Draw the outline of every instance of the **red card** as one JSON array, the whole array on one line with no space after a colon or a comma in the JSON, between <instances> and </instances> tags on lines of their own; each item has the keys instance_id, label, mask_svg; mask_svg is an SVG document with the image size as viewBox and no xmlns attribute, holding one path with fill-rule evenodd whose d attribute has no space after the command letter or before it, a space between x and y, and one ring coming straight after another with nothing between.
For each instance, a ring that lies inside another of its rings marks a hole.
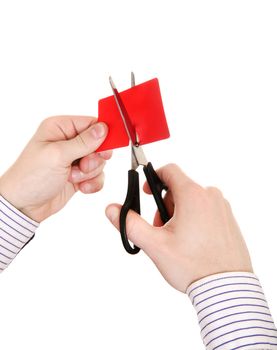
<instances>
[{"instance_id":1,"label":"red card","mask_svg":"<svg viewBox=\"0 0 277 350\"><path fill-rule=\"evenodd\" d=\"M128 113L130 119L137 132L139 139L141 145L161 140L170 137L165 115L160 91L158 79L155 78L146 82L142 83L120 93L121 98ZM128 146L129 144L129 139L113 95L112 96L99 100L98 109L99 121L105 122L109 128L109 132L107 137L103 144L98 148L97 152Z\"/></svg>"}]
</instances>

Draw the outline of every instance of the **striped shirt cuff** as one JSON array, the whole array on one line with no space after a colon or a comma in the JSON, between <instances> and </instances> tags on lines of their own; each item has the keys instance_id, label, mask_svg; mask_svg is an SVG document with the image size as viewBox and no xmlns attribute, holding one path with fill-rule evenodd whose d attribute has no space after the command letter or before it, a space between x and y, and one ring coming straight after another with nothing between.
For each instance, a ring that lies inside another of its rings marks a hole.
<instances>
[{"instance_id":1,"label":"striped shirt cuff","mask_svg":"<svg viewBox=\"0 0 277 350\"><path fill-rule=\"evenodd\" d=\"M25 215L15 208L6 200L0 195L0 273L7 267L16 256L23 247L32 239L39 224Z\"/></svg>"},{"instance_id":2,"label":"striped shirt cuff","mask_svg":"<svg viewBox=\"0 0 277 350\"><path fill-rule=\"evenodd\" d=\"M202 279L189 286L187 293L192 303L196 310L204 344L208 350L234 350L238 349L249 350L266 350L277 349L277 330L275 326L266 300L258 278L253 273L241 272L231 272L213 275Z\"/></svg>"}]
</instances>

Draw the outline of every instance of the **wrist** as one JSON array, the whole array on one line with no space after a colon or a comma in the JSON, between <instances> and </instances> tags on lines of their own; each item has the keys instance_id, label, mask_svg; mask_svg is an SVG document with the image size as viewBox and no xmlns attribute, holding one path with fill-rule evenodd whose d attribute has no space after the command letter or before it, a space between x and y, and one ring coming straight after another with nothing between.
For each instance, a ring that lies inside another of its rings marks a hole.
<instances>
[{"instance_id":1,"label":"wrist","mask_svg":"<svg viewBox=\"0 0 277 350\"><path fill-rule=\"evenodd\" d=\"M19 182L13 181L13 177L7 173L0 177L0 196L2 196L9 204L32 220L39 222L35 216L32 212L33 211L29 209L24 205L24 201L21 195L20 196L20 191L17 185L15 185Z\"/></svg>"},{"instance_id":2,"label":"wrist","mask_svg":"<svg viewBox=\"0 0 277 350\"><path fill-rule=\"evenodd\" d=\"M7 180L10 176L6 173L0 177L0 195L8 201L11 205L15 207L19 210L19 206L13 195L13 193L17 192L15 186L12 185L11 181L7 181Z\"/></svg>"}]
</instances>

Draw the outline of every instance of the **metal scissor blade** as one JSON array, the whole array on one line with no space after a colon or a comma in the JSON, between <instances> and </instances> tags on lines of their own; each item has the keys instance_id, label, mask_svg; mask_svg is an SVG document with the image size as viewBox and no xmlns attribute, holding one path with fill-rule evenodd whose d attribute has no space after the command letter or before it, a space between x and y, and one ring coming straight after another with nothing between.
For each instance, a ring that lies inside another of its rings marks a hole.
<instances>
[{"instance_id":1,"label":"metal scissor blade","mask_svg":"<svg viewBox=\"0 0 277 350\"><path fill-rule=\"evenodd\" d=\"M145 166L149 163L148 162L144 153L142 147L138 146L135 146L131 145L132 157L131 156L132 169L135 170L137 169L139 165Z\"/></svg>"},{"instance_id":2,"label":"metal scissor blade","mask_svg":"<svg viewBox=\"0 0 277 350\"><path fill-rule=\"evenodd\" d=\"M133 145L136 145L137 144L137 140L136 133L135 129L132 124L127 111L119 94L117 88L116 88L111 76L109 78L110 84L112 88L115 100L119 111L121 116L124 123L125 128L129 138L131 141Z\"/></svg>"},{"instance_id":3,"label":"metal scissor blade","mask_svg":"<svg viewBox=\"0 0 277 350\"><path fill-rule=\"evenodd\" d=\"M134 87L135 85L135 77L134 72L131 72L131 87Z\"/></svg>"}]
</instances>

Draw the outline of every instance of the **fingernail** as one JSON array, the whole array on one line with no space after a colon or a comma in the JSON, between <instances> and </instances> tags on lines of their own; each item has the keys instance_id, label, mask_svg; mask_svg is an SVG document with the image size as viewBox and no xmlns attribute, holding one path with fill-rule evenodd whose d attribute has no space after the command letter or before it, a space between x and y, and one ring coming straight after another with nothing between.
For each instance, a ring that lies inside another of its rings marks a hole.
<instances>
[{"instance_id":1,"label":"fingernail","mask_svg":"<svg viewBox=\"0 0 277 350\"><path fill-rule=\"evenodd\" d=\"M108 150L108 151L99 152L98 155L102 158L106 160L110 159L112 156L112 150Z\"/></svg>"},{"instance_id":2,"label":"fingernail","mask_svg":"<svg viewBox=\"0 0 277 350\"><path fill-rule=\"evenodd\" d=\"M92 188L91 184L87 183L83 186L83 190L85 193L89 193L90 192Z\"/></svg>"},{"instance_id":3,"label":"fingernail","mask_svg":"<svg viewBox=\"0 0 277 350\"><path fill-rule=\"evenodd\" d=\"M94 125L91 130L92 135L95 139L99 139L103 137L106 133L106 129L103 123L98 123Z\"/></svg>"},{"instance_id":4,"label":"fingernail","mask_svg":"<svg viewBox=\"0 0 277 350\"><path fill-rule=\"evenodd\" d=\"M89 171L91 171L97 168L98 167L98 163L97 159L90 159L89 162Z\"/></svg>"},{"instance_id":5,"label":"fingernail","mask_svg":"<svg viewBox=\"0 0 277 350\"><path fill-rule=\"evenodd\" d=\"M72 170L71 175L72 178L74 182L80 181L83 178L84 174L84 173L78 170Z\"/></svg>"}]
</instances>

